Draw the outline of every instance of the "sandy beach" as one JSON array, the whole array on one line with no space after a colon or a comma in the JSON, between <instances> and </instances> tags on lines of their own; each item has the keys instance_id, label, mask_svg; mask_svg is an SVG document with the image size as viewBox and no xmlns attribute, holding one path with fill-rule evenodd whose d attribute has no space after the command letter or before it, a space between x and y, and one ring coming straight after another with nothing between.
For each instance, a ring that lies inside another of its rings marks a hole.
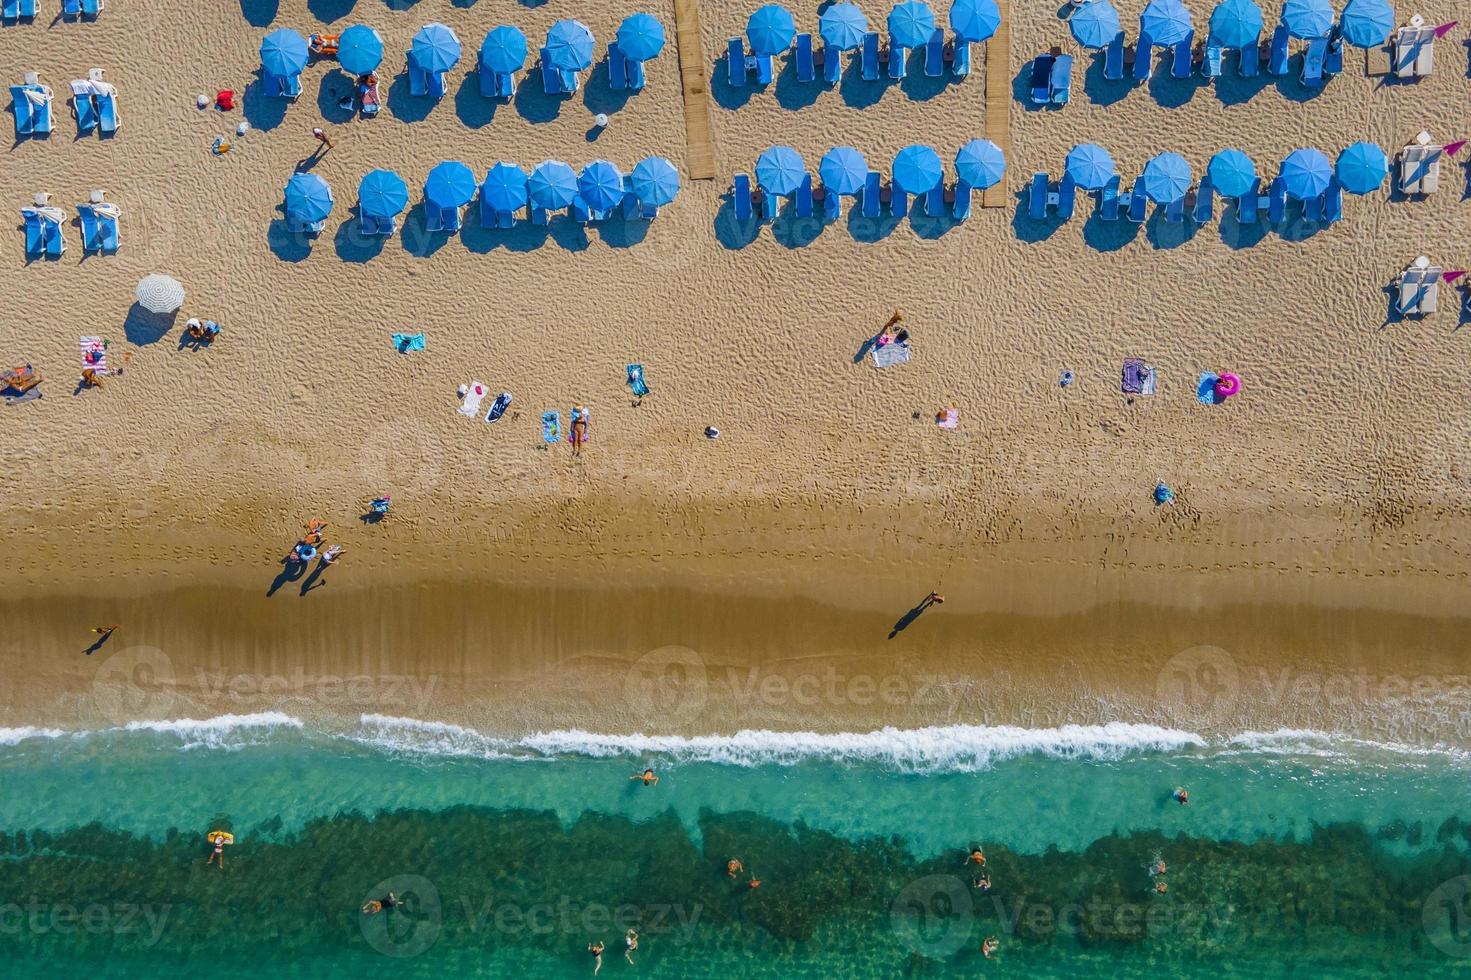
<instances>
[{"instance_id":1,"label":"sandy beach","mask_svg":"<svg viewBox=\"0 0 1471 980\"><path fill-rule=\"evenodd\" d=\"M574 726L600 731L853 730L880 725L1156 722L1198 730L1329 726L1409 742L1466 742L1465 600L1471 563L1471 429L1459 289L1443 288L1435 316L1391 323L1387 283L1419 254L1453 270L1468 262L1466 170L1451 159L1429 199L1348 198L1342 223L1243 237L1235 224L1105 226L1082 199L1071 223L1033 226L1013 201L930 238L905 221L873 240L857 240L842 221L807 241L782 222L739 245L725 194L768 144L790 143L813 168L829 146L853 144L881 171L903 145L929 143L945 158L984 131L984 71L961 82L799 86L785 73L770 92L740 96L719 83L725 38L741 33L753 4L701 3L718 179L689 181L672 7L650 8L672 34L642 93L616 100L596 71L576 97L555 103L528 77L515 101L490 110L470 70L486 29L513 22L536 41L558 17L580 16L603 44L633 7L419 3L400 11L369 0L243 0L216 8L116 2L96 23L23 25L0 30L0 63L13 83L32 69L58 93L56 133L9 149L0 196L17 209L45 190L66 209L98 187L123 209L120 253L85 259L73 225L62 260L26 262L18 228L0 250L0 357L44 372L44 399L0 409L0 525L10 558L1 572L0 725L116 723L155 709L192 717L278 707L438 718L515 732ZM1468 86L1462 32L1438 42L1436 74L1409 86L1364 77L1361 51L1316 95L1287 79L1115 85L1082 57L1072 104L1056 112L1011 102L1008 186L1014 193L1084 140L1109 147L1127 180L1160 150L1180 151L1200 173L1216 149L1239 147L1268 175L1291 149L1376 141L1393 153L1424 128L1448 143ZM424 233L419 187L433 164L611 160L623 167L663 154L686 176L680 195L648 228L482 230L475 214L448 240ZM377 120L343 122L334 106L351 85L328 61L307 68L303 97L289 107L257 93L259 38L275 26L335 30L362 21L384 34L386 107ZM314 167L337 195L327 230L314 242L287 235L277 205L323 116L336 146ZM453 26L466 48L441 104L409 97L399 71L412 32L433 19ZM394 167L410 184L408 226L374 254L351 218L358 180L373 167ZM413 677L425 695L367 697L220 688L218 677L294 677ZM115 139L75 138L61 94L94 65L118 88L123 126ZM1011 78L1054 43L1080 55L1054 8L1011 4ZM313 516L347 552L310 590L278 578L281 559ZM160 338L128 317L137 280L157 270L189 290L179 320ZM896 306L914 338L911 362L879 371L856 355ZM540 413L589 405L592 441L580 458L540 442ZM515 395L512 411L494 426L457 414L456 386L475 379ZM75 396L79 335L104 335L123 374ZM151 662L143 647L164 652L169 700L96 698ZM1121 361L1134 355L1158 367L1158 395L1131 399L1118 391ZM1205 370L1240 373L1244 392L1218 407L1197 402L1196 379ZM208 350L181 349L188 316L216 318L225 332ZM1344 682L1350 693L1281 693L1282 673ZM194 98L228 87L243 94L244 112L197 111ZM671 665L698 678L668 699L642 685ZM644 363L651 394L635 406L623 382L628 363ZM819 694L750 694L753 673L772 690L811 675ZM254 127L222 158L208 146L244 118ZM423 330L428 349L400 356L389 334ZM358 520L378 493L395 501L383 524ZM894 629L932 588L947 601ZM123 626L89 659L90 626ZM857 676L898 691L892 698L854 694ZM1452 4L1416 7L1432 24L1456 18ZM933 413L954 404L959 430L939 431ZM1155 507L1156 480L1175 488L1175 505ZM1131 26L1143 3L1118 5ZM592 113L613 117L594 139Z\"/></svg>"}]
</instances>

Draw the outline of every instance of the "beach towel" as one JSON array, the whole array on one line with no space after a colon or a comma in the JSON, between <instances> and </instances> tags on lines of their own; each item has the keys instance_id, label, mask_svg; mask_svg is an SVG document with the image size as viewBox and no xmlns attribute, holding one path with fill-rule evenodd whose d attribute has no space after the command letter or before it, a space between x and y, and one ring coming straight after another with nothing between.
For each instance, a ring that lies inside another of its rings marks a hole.
<instances>
[{"instance_id":1,"label":"beach towel","mask_svg":"<svg viewBox=\"0 0 1471 980\"><path fill-rule=\"evenodd\" d=\"M1198 383L1197 398L1202 404L1211 405L1218 404L1222 399L1217 395L1215 387L1219 379L1218 375L1212 372L1202 372Z\"/></svg>"},{"instance_id":2,"label":"beach towel","mask_svg":"<svg viewBox=\"0 0 1471 980\"><path fill-rule=\"evenodd\" d=\"M644 380L644 366L640 364L628 364L627 369L627 383L635 397L641 398L648 394L649 390Z\"/></svg>"},{"instance_id":3,"label":"beach towel","mask_svg":"<svg viewBox=\"0 0 1471 980\"><path fill-rule=\"evenodd\" d=\"M882 347L874 347L871 352L871 357L876 368L883 368L908 362L910 355L910 344L906 341L888 343Z\"/></svg>"},{"instance_id":4,"label":"beach towel","mask_svg":"<svg viewBox=\"0 0 1471 980\"><path fill-rule=\"evenodd\" d=\"M958 428L959 416L959 410L956 408L948 408L937 419L937 424L940 428L954 430Z\"/></svg>"},{"instance_id":5,"label":"beach towel","mask_svg":"<svg viewBox=\"0 0 1471 980\"><path fill-rule=\"evenodd\" d=\"M478 415L480 403L487 392L485 383L478 381L472 381L468 386L461 405L458 410L460 414L472 418Z\"/></svg>"},{"instance_id":6,"label":"beach towel","mask_svg":"<svg viewBox=\"0 0 1471 980\"><path fill-rule=\"evenodd\" d=\"M502 417L512 401L512 395L507 392L503 392L494 400L485 417L485 422L490 423L497 421Z\"/></svg>"},{"instance_id":7,"label":"beach towel","mask_svg":"<svg viewBox=\"0 0 1471 980\"><path fill-rule=\"evenodd\" d=\"M424 350L425 346L425 335L421 332L416 334L394 333L392 337L394 347L401 353Z\"/></svg>"},{"instance_id":8,"label":"beach towel","mask_svg":"<svg viewBox=\"0 0 1471 980\"><path fill-rule=\"evenodd\" d=\"M1121 390L1128 394L1139 394L1151 396L1155 394L1155 368L1138 358L1129 358L1124 361L1122 375Z\"/></svg>"},{"instance_id":9,"label":"beach towel","mask_svg":"<svg viewBox=\"0 0 1471 980\"><path fill-rule=\"evenodd\" d=\"M550 411L543 414L542 419L542 433L544 443L551 444L559 442L561 438L561 417L560 412Z\"/></svg>"},{"instance_id":10,"label":"beach towel","mask_svg":"<svg viewBox=\"0 0 1471 980\"><path fill-rule=\"evenodd\" d=\"M97 376L103 376L108 374L106 355L106 347L101 337L80 337L80 346L82 365L84 369L91 368Z\"/></svg>"}]
</instances>

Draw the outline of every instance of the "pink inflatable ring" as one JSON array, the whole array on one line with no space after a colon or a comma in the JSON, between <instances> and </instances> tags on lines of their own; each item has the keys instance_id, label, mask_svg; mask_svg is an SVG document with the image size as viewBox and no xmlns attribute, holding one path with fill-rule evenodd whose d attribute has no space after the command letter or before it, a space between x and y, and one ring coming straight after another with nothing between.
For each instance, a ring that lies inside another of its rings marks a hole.
<instances>
[{"instance_id":1,"label":"pink inflatable ring","mask_svg":"<svg viewBox=\"0 0 1471 980\"><path fill-rule=\"evenodd\" d=\"M1242 384L1241 379L1233 373L1222 373L1214 385L1215 394L1222 399L1228 398L1236 394L1241 390Z\"/></svg>"}]
</instances>

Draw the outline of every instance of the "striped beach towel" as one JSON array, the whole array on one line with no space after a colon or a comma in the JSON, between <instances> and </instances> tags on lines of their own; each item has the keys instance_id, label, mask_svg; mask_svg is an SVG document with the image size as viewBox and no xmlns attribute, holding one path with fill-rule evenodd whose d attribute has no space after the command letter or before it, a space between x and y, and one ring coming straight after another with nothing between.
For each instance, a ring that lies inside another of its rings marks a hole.
<instances>
[{"instance_id":1,"label":"striped beach towel","mask_svg":"<svg viewBox=\"0 0 1471 980\"><path fill-rule=\"evenodd\" d=\"M79 341L82 364L83 368L91 368L97 376L108 375L106 356L106 347L101 337L89 337L83 336Z\"/></svg>"},{"instance_id":2,"label":"striped beach towel","mask_svg":"<svg viewBox=\"0 0 1471 980\"><path fill-rule=\"evenodd\" d=\"M875 347L870 354L876 368L883 368L908 362L910 355L910 347L908 342L894 342L881 347Z\"/></svg>"}]
</instances>

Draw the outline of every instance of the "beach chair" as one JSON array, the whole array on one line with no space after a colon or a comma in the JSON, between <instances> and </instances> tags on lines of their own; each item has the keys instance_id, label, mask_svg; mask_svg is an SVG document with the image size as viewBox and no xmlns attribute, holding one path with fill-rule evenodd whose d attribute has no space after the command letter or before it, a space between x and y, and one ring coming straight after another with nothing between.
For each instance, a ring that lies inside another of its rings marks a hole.
<instances>
[{"instance_id":1,"label":"beach chair","mask_svg":"<svg viewBox=\"0 0 1471 980\"><path fill-rule=\"evenodd\" d=\"M945 188L943 183L933 188L924 195L924 210L926 215L930 217L942 217L945 212Z\"/></svg>"},{"instance_id":2,"label":"beach chair","mask_svg":"<svg viewBox=\"0 0 1471 980\"><path fill-rule=\"evenodd\" d=\"M643 61L626 60L628 83L628 89L632 91L641 91L646 85L646 76L645 67Z\"/></svg>"},{"instance_id":3,"label":"beach chair","mask_svg":"<svg viewBox=\"0 0 1471 980\"><path fill-rule=\"evenodd\" d=\"M491 99L497 97L498 78L496 73L490 71L483 66L477 68L479 94L484 98Z\"/></svg>"},{"instance_id":4,"label":"beach chair","mask_svg":"<svg viewBox=\"0 0 1471 980\"><path fill-rule=\"evenodd\" d=\"M25 253L26 257L41 256L45 250L45 228L39 212L36 208L28 207L21 209L25 238Z\"/></svg>"},{"instance_id":5,"label":"beach chair","mask_svg":"<svg viewBox=\"0 0 1471 980\"><path fill-rule=\"evenodd\" d=\"M1258 211L1260 200L1260 178L1254 178L1251 185L1246 193L1237 198L1237 219L1239 224L1255 224L1258 219Z\"/></svg>"},{"instance_id":6,"label":"beach chair","mask_svg":"<svg viewBox=\"0 0 1471 980\"><path fill-rule=\"evenodd\" d=\"M1049 80L1050 98L1051 104L1060 106L1067 104L1070 98L1071 82L1071 70L1073 62L1073 55L1062 55L1055 58Z\"/></svg>"},{"instance_id":7,"label":"beach chair","mask_svg":"<svg viewBox=\"0 0 1471 980\"><path fill-rule=\"evenodd\" d=\"M1103 75L1106 80L1115 81L1123 80L1124 74L1124 35L1121 30L1105 47L1104 54Z\"/></svg>"},{"instance_id":8,"label":"beach chair","mask_svg":"<svg viewBox=\"0 0 1471 980\"><path fill-rule=\"evenodd\" d=\"M1192 214L1193 220L1198 224L1207 223L1214 219L1214 190L1208 179L1204 179L1197 189L1195 202Z\"/></svg>"},{"instance_id":9,"label":"beach chair","mask_svg":"<svg viewBox=\"0 0 1471 980\"><path fill-rule=\"evenodd\" d=\"M1438 286L1443 270L1439 267L1430 266L1428 257L1421 256L1399 276L1399 294L1396 306L1402 315L1426 315L1436 312L1438 304Z\"/></svg>"},{"instance_id":10,"label":"beach chair","mask_svg":"<svg viewBox=\"0 0 1471 980\"><path fill-rule=\"evenodd\" d=\"M824 80L831 85L840 82L843 68L842 59L842 51L831 45L824 44L821 52Z\"/></svg>"},{"instance_id":11,"label":"beach chair","mask_svg":"<svg viewBox=\"0 0 1471 980\"><path fill-rule=\"evenodd\" d=\"M15 127L15 134L16 142L20 142L22 138L33 135L35 131L36 107L28 94L29 86L10 86Z\"/></svg>"},{"instance_id":12,"label":"beach chair","mask_svg":"<svg viewBox=\"0 0 1471 980\"><path fill-rule=\"evenodd\" d=\"M1239 50L1238 72L1242 77L1255 77L1259 74L1260 52L1260 42L1254 42Z\"/></svg>"},{"instance_id":13,"label":"beach chair","mask_svg":"<svg viewBox=\"0 0 1471 980\"><path fill-rule=\"evenodd\" d=\"M607 58L608 59L609 87L614 90L624 90L627 86L627 62L616 41L609 43Z\"/></svg>"},{"instance_id":14,"label":"beach chair","mask_svg":"<svg viewBox=\"0 0 1471 980\"><path fill-rule=\"evenodd\" d=\"M1165 205L1164 212L1164 220L1169 223L1176 224L1183 222L1185 211L1185 202L1183 197L1175 200Z\"/></svg>"},{"instance_id":15,"label":"beach chair","mask_svg":"<svg viewBox=\"0 0 1471 980\"><path fill-rule=\"evenodd\" d=\"M1223 72L1223 56L1224 50L1222 46L1217 44L1207 44L1204 54L1202 73L1207 79L1215 79L1221 77Z\"/></svg>"},{"instance_id":16,"label":"beach chair","mask_svg":"<svg viewBox=\"0 0 1471 980\"><path fill-rule=\"evenodd\" d=\"M1098 213L1101 220L1114 221L1118 219L1120 198L1119 190L1121 183L1120 177L1114 173L1108 180L1100 191Z\"/></svg>"},{"instance_id":17,"label":"beach chair","mask_svg":"<svg viewBox=\"0 0 1471 980\"><path fill-rule=\"evenodd\" d=\"M739 173L734 176L732 186L732 203L734 215L737 221L745 221L750 220L753 214L751 187L749 174Z\"/></svg>"},{"instance_id":18,"label":"beach chair","mask_svg":"<svg viewBox=\"0 0 1471 980\"><path fill-rule=\"evenodd\" d=\"M888 54L888 66L887 73L889 78L898 80L906 78L908 49L897 45L891 36L889 41Z\"/></svg>"},{"instance_id":19,"label":"beach chair","mask_svg":"<svg viewBox=\"0 0 1471 980\"><path fill-rule=\"evenodd\" d=\"M1328 42L1326 37L1310 39L1304 54L1300 79L1303 85L1315 87L1322 86L1324 79L1323 68L1328 46Z\"/></svg>"},{"instance_id":20,"label":"beach chair","mask_svg":"<svg viewBox=\"0 0 1471 980\"><path fill-rule=\"evenodd\" d=\"M1076 184L1071 177L1065 173L1059 185L1056 197L1057 201L1056 205L1058 218L1062 221L1067 221L1071 219L1074 213L1077 194Z\"/></svg>"},{"instance_id":21,"label":"beach chair","mask_svg":"<svg viewBox=\"0 0 1471 980\"><path fill-rule=\"evenodd\" d=\"M35 19L38 14L38 4L37 0L20 0L19 9L20 17L24 19Z\"/></svg>"},{"instance_id":22,"label":"beach chair","mask_svg":"<svg viewBox=\"0 0 1471 980\"><path fill-rule=\"evenodd\" d=\"M1332 36L1328 42L1324 68L1325 76L1334 76L1342 73L1343 69L1344 48L1342 36Z\"/></svg>"},{"instance_id":23,"label":"beach chair","mask_svg":"<svg viewBox=\"0 0 1471 980\"><path fill-rule=\"evenodd\" d=\"M1138 82L1148 81L1152 77L1153 57L1152 50L1153 44L1150 38L1145 34L1141 33L1138 43L1134 62L1133 79Z\"/></svg>"},{"instance_id":24,"label":"beach chair","mask_svg":"<svg viewBox=\"0 0 1471 980\"><path fill-rule=\"evenodd\" d=\"M625 222L643 220L642 208L637 196L632 192L630 177L624 176L624 194L621 204L622 217Z\"/></svg>"},{"instance_id":25,"label":"beach chair","mask_svg":"<svg viewBox=\"0 0 1471 980\"><path fill-rule=\"evenodd\" d=\"M756 84L760 86L769 86L773 80L775 73L774 60L773 56L753 56L752 61L755 72Z\"/></svg>"},{"instance_id":26,"label":"beach chair","mask_svg":"<svg viewBox=\"0 0 1471 980\"><path fill-rule=\"evenodd\" d=\"M396 218L382 218L360 214L359 219L360 230L365 234L372 236L389 236L396 230Z\"/></svg>"},{"instance_id":27,"label":"beach chair","mask_svg":"<svg viewBox=\"0 0 1471 980\"><path fill-rule=\"evenodd\" d=\"M1285 25L1279 25L1274 31L1270 41L1268 67L1268 73L1275 76L1282 76L1288 74L1288 63L1290 55L1289 43L1290 37L1288 29Z\"/></svg>"},{"instance_id":28,"label":"beach chair","mask_svg":"<svg viewBox=\"0 0 1471 980\"><path fill-rule=\"evenodd\" d=\"M364 118L375 118L380 111L381 105L379 90L379 83L375 76L374 80L360 89L360 97L361 113Z\"/></svg>"},{"instance_id":29,"label":"beach chair","mask_svg":"<svg viewBox=\"0 0 1471 980\"><path fill-rule=\"evenodd\" d=\"M1137 224L1146 221L1148 200L1137 180L1132 187L1129 196L1128 209L1126 215L1129 220Z\"/></svg>"},{"instance_id":30,"label":"beach chair","mask_svg":"<svg viewBox=\"0 0 1471 980\"><path fill-rule=\"evenodd\" d=\"M119 118L116 93L113 87L104 83L95 86L95 99L98 117L98 130L103 135L115 134L119 127Z\"/></svg>"},{"instance_id":31,"label":"beach chair","mask_svg":"<svg viewBox=\"0 0 1471 980\"><path fill-rule=\"evenodd\" d=\"M952 73L957 78L967 77L970 71L971 59L971 46L969 42L957 40L953 44L951 53Z\"/></svg>"},{"instance_id":32,"label":"beach chair","mask_svg":"<svg viewBox=\"0 0 1471 980\"><path fill-rule=\"evenodd\" d=\"M62 5L62 17L69 19L75 19L80 17L81 11L81 4L80 0L63 0Z\"/></svg>"},{"instance_id":33,"label":"beach chair","mask_svg":"<svg viewBox=\"0 0 1471 980\"><path fill-rule=\"evenodd\" d=\"M861 54L861 66L862 76L865 80L874 81L879 80L879 35L875 32L868 32L864 37Z\"/></svg>"},{"instance_id":34,"label":"beach chair","mask_svg":"<svg viewBox=\"0 0 1471 980\"><path fill-rule=\"evenodd\" d=\"M798 33L795 39L795 73L797 82L813 82L816 77L812 35L808 33Z\"/></svg>"},{"instance_id":35,"label":"beach chair","mask_svg":"<svg viewBox=\"0 0 1471 980\"><path fill-rule=\"evenodd\" d=\"M65 243L59 209L45 208L37 209L41 218L43 231L44 253L48 258L60 258L65 252ZM56 210L58 215L51 215L46 212Z\"/></svg>"},{"instance_id":36,"label":"beach chair","mask_svg":"<svg viewBox=\"0 0 1471 980\"><path fill-rule=\"evenodd\" d=\"M957 180L953 194L952 218L957 221L964 221L970 216L971 210L973 188L963 180Z\"/></svg>"},{"instance_id":37,"label":"beach chair","mask_svg":"<svg viewBox=\"0 0 1471 980\"><path fill-rule=\"evenodd\" d=\"M1329 188L1323 196L1323 219L1325 223L1332 224L1341 220L1343 212L1343 188L1336 179L1330 182Z\"/></svg>"},{"instance_id":38,"label":"beach chair","mask_svg":"<svg viewBox=\"0 0 1471 980\"><path fill-rule=\"evenodd\" d=\"M1187 79L1191 76L1193 67L1193 53L1194 31L1192 30L1179 42L1173 48L1172 76L1177 79Z\"/></svg>"},{"instance_id":39,"label":"beach chair","mask_svg":"<svg viewBox=\"0 0 1471 980\"><path fill-rule=\"evenodd\" d=\"M84 253L100 252L102 248L102 239L100 225L92 204L78 204L77 208L81 229Z\"/></svg>"},{"instance_id":40,"label":"beach chair","mask_svg":"<svg viewBox=\"0 0 1471 980\"><path fill-rule=\"evenodd\" d=\"M732 37L727 40L728 84L732 87L745 87L747 79L747 73L743 39L739 37Z\"/></svg>"},{"instance_id":41,"label":"beach chair","mask_svg":"<svg viewBox=\"0 0 1471 980\"><path fill-rule=\"evenodd\" d=\"M20 9L19 0L3 0L3 4L0 4L0 19L9 22L18 20L20 16Z\"/></svg>"},{"instance_id":42,"label":"beach chair","mask_svg":"<svg viewBox=\"0 0 1471 980\"><path fill-rule=\"evenodd\" d=\"M928 77L941 77L944 69L944 32L937 27L925 47L924 58L924 74Z\"/></svg>"},{"instance_id":43,"label":"beach chair","mask_svg":"<svg viewBox=\"0 0 1471 980\"><path fill-rule=\"evenodd\" d=\"M821 190L824 218L830 221L837 221L841 216L841 195L824 185Z\"/></svg>"},{"instance_id":44,"label":"beach chair","mask_svg":"<svg viewBox=\"0 0 1471 980\"><path fill-rule=\"evenodd\" d=\"M1438 181L1443 147L1431 144L1429 134L1422 132L1417 138L1417 143L1404 147L1399 158L1399 186L1405 194L1421 195L1431 193L1438 189Z\"/></svg>"},{"instance_id":45,"label":"beach chair","mask_svg":"<svg viewBox=\"0 0 1471 980\"><path fill-rule=\"evenodd\" d=\"M1029 86L1031 100L1034 104L1045 105L1050 104L1051 100L1050 82L1052 74L1052 67L1055 60L1054 56L1045 54L1036 57L1033 62Z\"/></svg>"},{"instance_id":46,"label":"beach chair","mask_svg":"<svg viewBox=\"0 0 1471 980\"><path fill-rule=\"evenodd\" d=\"M567 91L563 85L563 73L556 68L547 56L546 48L542 48L540 66L543 84L544 92L551 95L563 94ZM427 90L415 92L414 81L416 70L410 65L410 89L412 95L423 95Z\"/></svg>"},{"instance_id":47,"label":"beach chair","mask_svg":"<svg viewBox=\"0 0 1471 980\"><path fill-rule=\"evenodd\" d=\"M546 227L549 223L549 215L546 209L532 206L529 209L529 218L532 225Z\"/></svg>"},{"instance_id":48,"label":"beach chair","mask_svg":"<svg viewBox=\"0 0 1471 980\"><path fill-rule=\"evenodd\" d=\"M1043 172L1038 172L1033 175L1029 190L1028 203L1028 215L1033 220L1045 220L1047 212L1050 183L1048 175Z\"/></svg>"},{"instance_id":49,"label":"beach chair","mask_svg":"<svg viewBox=\"0 0 1471 980\"><path fill-rule=\"evenodd\" d=\"M897 218L903 218L909 214L909 197L906 192L894 184L891 179L889 187L890 204L889 208L891 216Z\"/></svg>"},{"instance_id":50,"label":"beach chair","mask_svg":"<svg viewBox=\"0 0 1471 980\"><path fill-rule=\"evenodd\" d=\"M1285 181L1279 176L1273 180L1269 188L1268 209L1268 222L1273 225L1278 225L1284 220L1286 209L1286 196Z\"/></svg>"},{"instance_id":51,"label":"beach chair","mask_svg":"<svg viewBox=\"0 0 1471 980\"><path fill-rule=\"evenodd\" d=\"M1399 29L1396 33L1393 43L1392 72L1401 79L1409 79L1430 75L1433 70L1433 45L1435 37L1434 29L1424 25L1423 18L1417 15L1411 18L1410 25Z\"/></svg>"},{"instance_id":52,"label":"beach chair","mask_svg":"<svg viewBox=\"0 0 1471 980\"><path fill-rule=\"evenodd\" d=\"M1305 199L1302 203L1302 217L1305 222L1320 223L1322 219L1323 194Z\"/></svg>"},{"instance_id":53,"label":"beach chair","mask_svg":"<svg viewBox=\"0 0 1471 980\"><path fill-rule=\"evenodd\" d=\"M762 188L761 193L761 202L763 219L768 221L775 220L779 215L780 197Z\"/></svg>"},{"instance_id":54,"label":"beach chair","mask_svg":"<svg viewBox=\"0 0 1471 980\"><path fill-rule=\"evenodd\" d=\"M795 212L798 218L809 218L813 216L813 182L811 173L805 173L795 195Z\"/></svg>"},{"instance_id":55,"label":"beach chair","mask_svg":"<svg viewBox=\"0 0 1471 980\"><path fill-rule=\"evenodd\" d=\"M876 171L869 171L861 196L861 210L864 217L877 218L880 214L881 198L882 194L881 181L881 174Z\"/></svg>"},{"instance_id":56,"label":"beach chair","mask_svg":"<svg viewBox=\"0 0 1471 980\"><path fill-rule=\"evenodd\" d=\"M105 0L81 0L81 8L83 16L95 18L105 6Z\"/></svg>"}]
</instances>

